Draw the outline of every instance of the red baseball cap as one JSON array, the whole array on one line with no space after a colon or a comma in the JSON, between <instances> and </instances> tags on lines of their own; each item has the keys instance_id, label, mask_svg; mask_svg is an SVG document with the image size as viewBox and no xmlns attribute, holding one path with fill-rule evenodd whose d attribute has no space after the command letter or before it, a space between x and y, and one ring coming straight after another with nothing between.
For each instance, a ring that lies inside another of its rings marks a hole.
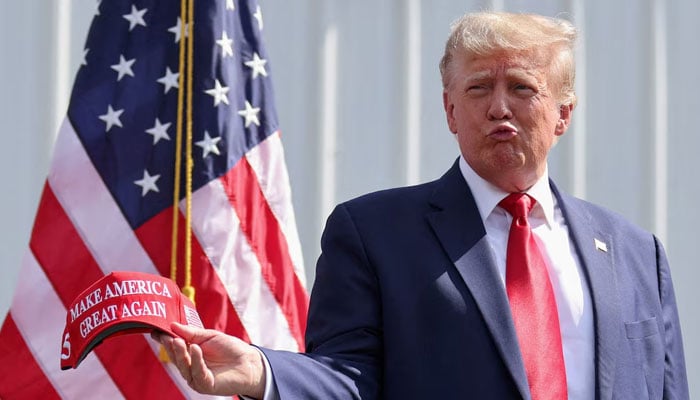
<instances>
[{"instance_id":1,"label":"red baseball cap","mask_svg":"<svg viewBox=\"0 0 700 400\"><path fill-rule=\"evenodd\" d=\"M183 295L176 284L171 280L162 276L138 272L117 271L106 275L86 289L72 302L67 313L65 330L62 337L61 362L61 370L75 368L98 345L109 336L136 333L145 333L155 330L160 330L174 335L170 328L172 321L203 328L202 323L193 303Z\"/></svg>"}]
</instances>

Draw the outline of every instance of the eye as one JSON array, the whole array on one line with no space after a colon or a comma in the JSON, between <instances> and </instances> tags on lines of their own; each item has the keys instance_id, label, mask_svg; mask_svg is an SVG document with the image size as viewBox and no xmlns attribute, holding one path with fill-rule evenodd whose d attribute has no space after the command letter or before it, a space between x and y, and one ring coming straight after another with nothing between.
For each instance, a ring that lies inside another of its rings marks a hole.
<instances>
[{"instance_id":1,"label":"eye","mask_svg":"<svg viewBox=\"0 0 700 400\"><path fill-rule=\"evenodd\" d=\"M474 84L469 86L468 86L466 90L466 93L473 96L477 96L485 94L489 88L485 85L481 84Z\"/></svg>"},{"instance_id":2,"label":"eye","mask_svg":"<svg viewBox=\"0 0 700 400\"><path fill-rule=\"evenodd\" d=\"M530 85L521 83L520 83L513 85L513 88L517 94L524 96L529 96L533 95L537 92L536 88Z\"/></svg>"}]
</instances>

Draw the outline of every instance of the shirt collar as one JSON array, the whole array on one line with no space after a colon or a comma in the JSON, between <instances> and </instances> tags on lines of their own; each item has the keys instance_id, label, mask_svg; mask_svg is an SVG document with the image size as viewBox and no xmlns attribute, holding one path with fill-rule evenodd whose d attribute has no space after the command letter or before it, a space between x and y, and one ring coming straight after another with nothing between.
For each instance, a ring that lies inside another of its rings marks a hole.
<instances>
[{"instance_id":1,"label":"shirt collar","mask_svg":"<svg viewBox=\"0 0 700 400\"><path fill-rule=\"evenodd\" d=\"M472 169L466 161L463 156L460 156L459 163L460 170L471 190L481 217L484 222L497 206L499 202L509 194L481 177ZM548 169L546 166L544 173L526 193L535 199L537 203L532 213L542 213L547 225L553 226L554 218L554 202L552 193L549 184Z\"/></svg>"}]
</instances>

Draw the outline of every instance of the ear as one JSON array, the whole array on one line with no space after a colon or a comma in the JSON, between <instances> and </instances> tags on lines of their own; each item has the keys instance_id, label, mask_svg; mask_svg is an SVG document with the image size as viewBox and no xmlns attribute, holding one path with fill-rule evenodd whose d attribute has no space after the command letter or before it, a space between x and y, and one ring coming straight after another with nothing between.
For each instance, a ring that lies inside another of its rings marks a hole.
<instances>
[{"instance_id":1,"label":"ear","mask_svg":"<svg viewBox=\"0 0 700 400\"><path fill-rule=\"evenodd\" d=\"M457 126L454 114L454 104L450 101L450 96L447 89L443 89L443 104L446 116L448 126L450 130L453 134L457 134Z\"/></svg>"},{"instance_id":2,"label":"ear","mask_svg":"<svg viewBox=\"0 0 700 400\"><path fill-rule=\"evenodd\" d=\"M567 130L570 124L573 110L574 107L573 104L566 104L560 106L560 115L555 130L555 135L560 136L564 134Z\"/></svg>"}]
</instances>

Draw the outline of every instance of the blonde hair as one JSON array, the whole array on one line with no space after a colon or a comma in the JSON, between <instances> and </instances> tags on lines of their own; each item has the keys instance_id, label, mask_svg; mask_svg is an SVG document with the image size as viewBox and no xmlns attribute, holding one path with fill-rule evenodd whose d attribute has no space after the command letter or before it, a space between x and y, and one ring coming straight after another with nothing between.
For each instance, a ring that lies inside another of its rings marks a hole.
<instances>
[{"instance_id":1,"label":"blonde hair","mask_svg":"<svg viewBox=\"0 0 700 400\"><path fill-rule=\"evenodd\" d=\"M566 20L530 14L519 14L494 12L467 13L451 25L451 33L446 43L444 54L440 63L440 71L444 88L448 88L453 76L452 62L458 52L468 55L487 56L504 52L529 53L544 64L548 64L550 69L549 77L554 78L559 93L552 93L561 105L571 104L575 106L576 100L574 87L575 77L574 45L577 33L572 24Z\"/></svg>"}]
</instances>

